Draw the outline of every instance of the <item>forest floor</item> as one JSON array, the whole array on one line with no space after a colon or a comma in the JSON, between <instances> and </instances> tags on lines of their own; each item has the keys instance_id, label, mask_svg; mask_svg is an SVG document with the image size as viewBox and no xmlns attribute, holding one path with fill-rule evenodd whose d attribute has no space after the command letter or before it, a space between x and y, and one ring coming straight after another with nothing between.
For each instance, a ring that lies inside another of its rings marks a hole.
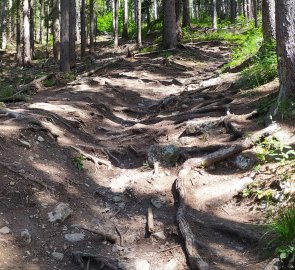
<instances>
[{"instance_id":1,"label":"forest floor","mask_svg":"<svg viewBox=\"0 0 295 270\"><path fill-rule=\"evenodd\" d=\"M98 44L97 57L90 57L76 66L80 76L65 83L54 69L42 64L44 72L55 74L46 81L56 80L53 86L46 87L41 83L29 100L2 105L0 123L0 270L24 269L28 270L47 269L141 269L185 270L195 263L204 265L204 269L264 269L270 260L270 252L259 241L264 230L266 211L263 205L236 195L256 179L269 179L280 175L273 171L279 169L286 171L289 167L280 168L277 164L263 165L258 172L253 168L257 162L255 152L250 146L207 166L197 166L191 169L181 189L176 181L186 161L207 156L211 153L237 145L243 145L247 137L264 128L262 118L252 113L266 96L277 92L278 85L276 81L252 91L241 91L234 86L239 74L221 73L221 68L229 60L230 50L227 44L220 42L204 42L196 44L186 44L185 48L163 53L139 54L127 59L124 45L115 55L107 43ZM147 154L152 145L174 145L180 149L180 157L174 167L149 167ZM50 221L48 215L59 203L67 203L71 210L65 207L65 220L58 222ZM281 123L281 130L277 134L285 143L294 144L294 126ZM19 74L30 74L41 70L35 67L17 71L12 65L10 70L1 73L12 80ZM194 236L193 245L197 247L196 263L190 255L190 231ZM185 202L185 227L190 226L188 231L178 226L182 219L180 210ZM178 197L183 190L185 199ZM182 240L185 231L187 243ZM96 69L86 74L92 68Z\"/></svg>"}]
</instances>

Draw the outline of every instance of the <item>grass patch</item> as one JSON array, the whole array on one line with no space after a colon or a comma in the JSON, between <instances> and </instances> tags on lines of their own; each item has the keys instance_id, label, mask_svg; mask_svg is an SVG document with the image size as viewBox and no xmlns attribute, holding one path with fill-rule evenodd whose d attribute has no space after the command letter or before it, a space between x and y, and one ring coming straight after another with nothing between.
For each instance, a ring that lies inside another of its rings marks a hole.
<instances>
[{"instance_id":1,"label":"grass patch","mask_svg":"<svg viewBox=\"0 0 295 270\"><path fill-rule=\"evenodd\" d=\"M14 92L14 87L11 85L3 85L2 87L1 85L0 92L0 98L7 98L13 96Z\"/></svg>"},{"instance_id":2,"label":"grass patch","mask_svg":"<svg viewBox=\"0 0 295 270\"><path fill-rule=\"evenodd\" d=\"M262 85L271 81L275 79L278 75L277 68L277 57L275 49L275 43L271 43L269 44L263 44L261 48L257 54L253 56L252 65L241 72L241 77L237 83L237 87L244 89L250 89Z\"/></svg>"}]
</instances>

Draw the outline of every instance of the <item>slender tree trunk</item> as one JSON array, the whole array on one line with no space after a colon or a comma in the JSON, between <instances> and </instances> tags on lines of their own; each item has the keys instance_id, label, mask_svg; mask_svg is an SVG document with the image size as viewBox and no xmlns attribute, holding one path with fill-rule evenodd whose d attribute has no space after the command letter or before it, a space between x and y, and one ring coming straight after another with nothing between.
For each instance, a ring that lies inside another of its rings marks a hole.
<instances>
[{"instance_id":1,"label":"slender tree trunk","mask_svg":"<svg viewBox=\"0 0 295 270\"><path fill-rule=\"evenodd\" d=\"M176 23L176 33L177 41L180 42L181 42L182 38L182 34L181 21L181 6L182 0L175 0L175 7Z\"/></svg>"},{"instance_id":2,"label":"slender tree trunk","mask_svg":"<svg viewBox=\"0 0 295 270\"><path fill-rule=\"evenodd\" d=\"M295 0L275 0L276 18L276 33L277 47L278 59L279 75L280 85L279 102L287 100L291 101L295 101L295 46L294 48L295 40L295 26L294 22L295 16Z\"/></svg>"},{"instance_id":3,"label":"slender tree trunk","mask_svg":"<svg viewBox=\"0 0 295 270\"><path fill-rule=\"evenodd\" d=\"M42 44L43 44L44 36L44 0L40 0L40 19L39 23L40 21L39 37L39 43Z\"/></svg>"},{"instance_id":4,"label":"slender tree trunk","mask_svg":"<svg viewBox=\"0 0 295 270\"><path fill-rule=\"evenodd\" d=\"M231 0L230 3L230 15L231 23L234 23L236 19L237 13L237 0Z\"/></svg>"},{"instance_id":5,"label":"slender tree trunk","mask_svg":"<svg viewBox=\"0 0 295 270\"><path fill-rule=\"evenodd\" d=\"M113 28L114 34L114 46L115 48L118 47L118 20L119 4L119 0L114 0L113 9L113 26L114 30Z\"/></svg>"},{"instance_id":6,"label":"slender tree trunk","mask_svg":"<svg viewBox=\"0 0 295 270\"><path fill-rule=\"evenodd\" d=\"M35 12L34 2L33 0L29 0L30 12L30 42L31 52L31 56L34 56L34 38L35 30L34 32L35 26L35 22L34 20L35 16Z\"/></svg>"},{"instance_id":7,"label":"slender tree trunk","mask_svg":"<svg viewBox=\"0 0 295 270\"><path fill-rule=\"evenodd\" d=\"M76 19L77 17L76 22L76 40L78 43L82 40L80 40L81 35L80 32L81 18L80 14L81 10L81 2L80 0L76 0Z\"/></svg>"},{"instance_id":8,"label":"slender tree trunk","mask_svg":"<svg viewBox=\"0 0 295 270\"><path fill-rule=\"evenodd\" d=\"M53 25L53 51L54 57L56 61L59 61L60 57L60 24L59 13L60 7L59 9L60 3L60 1L58 0L53 0L52 18L53 22L52 27Z\"/></svg>"},{"instance_id":9,"label":"slender tree trunk","mask_svg":"<svg viewBox=\"0 0 295 270\"><path fill-rule=\"evenodd\" d=\"M122 37L124 38L128 38L128 18L129 20L128 13L128 0L124 0L123 15L123 30Z\"/></svg>"},{"instance_id":10,"label":"slender tree trunk","mask_svg":"<svg viewBox=\"0 0 295 270\"><path fill-rule=\"evenodd\" d=\"M76 46L75 48L76 42L76 1L74 0L70 0L69 22L69 44L70 62L70 66L71 68L75 67L76 63Z\"/></svg>"},{"instance_id":11,"label":"slender tree trunk","mask_svg":"<svg viewBox=\"0 0 295 270\"><path fill-rule=\"evenodd\" d=\"M154 2L154 19L157 20L158 18L158 4L157 0L154 0L153 4Z\"/></svg>"},{"instance_id":12,"label":"slender tree trunk","mask_svg":"<svg viewBox=\"0 0 295 270\"><path fill-rule=\"evenodd\" d=\"M70 40L69 26L70 22L70 1L72 0L61 0L60 4L61 10L61 21L60 42L60 70L64 72L70 71L70 48L69 44Z\"/></svg>"},{"instance_id":13,"label":"slender tree trunk","mask_svg":"<svg viewBox=\"0 0 295 270\"><path fill-rule=\"evenodd\" d=\"M94 34L95 36L94 30L95 26L94 25L94 0L90 0L89 5L89 17L90 23L89 21L90 25L90 53L93 54L94 52Z\"/></svg>"},{"instance_id":14,"label":"slender tree trunk","mask_svg":"<svg viewBox=\"0 0 295 270\"><path fill-rule=\"evenodd\" d=\"M86 53L86 20L85 16L86 6L86 1L84 0L82 0L81 5L81 13L80 18L81 16L81 57L84 57Z\"/></svg>"},{"instance_id":15,"label":"slender tree trunk","mask_svg":"<svg viewBox=\"0 0 295 270\"><path fill-rule=\"evenodd\" d=\"M190 26L190 11L189 0L183 0L183 21L182 25L183 27Z\"/></svg>"},{"instance_id":16,"label":"slender tree trunk","mask_svg":"<svg viewBox=\"0 0 295 270\"><path fill-rule=\"evenodd\" d=\"M1 21L1 32L2 42L1 46L2 50L5 50L7 46L7 0L3 0L2 4Z\"/></svg>"},{"instance_id":17,"label":"slender tree trunk","mask_svg":"<svg viewBox=\"0 0 295 270\"><path fill-rule=\"evenodd\" d=\"M141 0L136 0L137 2L137 23L136 21L137 29L137 34L136 36L137 40L137 44L139 47L142 46L142 42L141 29Z\"/></svg>"},{"instance_id":18,"label":"slender tree trunk","mask_svg":"<svg viewBox=\"0 0 295 270\"><path fill-rule=\"evenodd\" d=\"M46 6L46 51L48 56L49 46L49 22L50 18L48 17L50 17L49 10L50 9L49 5L49 1L47 1Z\"/></svg>"},{"instance_id":19,"label":"slender tree trunk","mask_svg":"<svg viewBox=\"0 0 295 270\"><path fill-rule=\"evenodd\" d=\"M275 22L275 0L262 0L262 21L263 35L264 39L266 42L272 39L275 39L276 34L275 27L276 27Z\"/></svg>"},{"instance_id":20,"label":"slender tree trunk","mask_svg":"<svg viewBox=\"0 0 295 270\"><path fill-rule=\"evenodd\" d=\"M19 65L22 64L22 56L21 33L21 17L22 19L20 5L20 0L16 0L16 9L17 13L16 28L16 38L17 56L17 61Z\"/></svg>"},{"instance_id":21,"label":"slender tree trunk","mask_svg":"<svg viewBox=\"0 0 295 270\"><path fill-rule=\"evenodd\" d=\"M258 28L258 23L257 8L257 0L252 0L253 12L254 22L255 28Z\"/></svg>"},{"instance_id":22,"label":"slender tree trunk","mask_svg":"<svg viewBox=\"0 0 295 270\"><path fill-rule=\"evenodd\" d=\"M173 0L164 0L164 14L163 33L163 47L167 49L171 49L176 47L177 42L176 33L176 20L175 5L175 1Z\"/></svg>"},{"instance_id":23,"label":"slender tree trunk","mask_svg":"<svg viewBox=\"0 0 295 270\"><path fill-rule=\"evenodd\" d=\"M217 28L217 0L212 0L212 28L216 30Z\"/></svg>"},{"instance_id":24,"label":"slender tree trunk","mask_svg":"<svg viewBox=\"0 0 295 270\"><path fill-rule=\"evenodd\" d=\"M31 65L31 55L30 36L30 15L29 0L23 0L23 58L23 65Z\"/></svg>"}]
</instances>

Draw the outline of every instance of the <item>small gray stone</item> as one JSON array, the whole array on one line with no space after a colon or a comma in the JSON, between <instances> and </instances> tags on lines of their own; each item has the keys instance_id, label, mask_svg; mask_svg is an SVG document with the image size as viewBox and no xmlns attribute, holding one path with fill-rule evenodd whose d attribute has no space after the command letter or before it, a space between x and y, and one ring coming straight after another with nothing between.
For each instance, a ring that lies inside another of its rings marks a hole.
<instances>
[{"instance_id":1,"label":"small gray stone","mask_svg":"<svg viewBox=\"0 0 295 270\"><path fill-rule=\"evenodd\" d=\"M154 233L151 235L158 240L165 240L166 238L166 236L164 232L162 231Z\"/></svg>"},{"instance_id":2,"label":"small gray stone","mask_svg":"<svg viewBox=\"0 0 295 270\"><path fill-rule=\"evenodd\" d=\"M166 167L170 167L175 165L178 161L180 157L180 150L177 146L173 145L152 145L148 150L147 154L148 162L150 166L154 166L155 163L158 162L162 165Z\"/></svg>"},{"instance_id":3,"label":"small gray stone","mask_svg":"<svg viewBox=\"0 0 295 270\"><path fill-rule=\"evenodd\" d=\"M37 140L40 142L44 142L45 141L43 137L42 136L38 136Z\"/></svg>"},{"instance_id":4,"label":"small gray stone","mask_svg":"<svg viewBox=\"0 0 295 270\"><path fill-rule=\"evenodd\" d=\"M52 256L56 259L59 260L63 260L64 256L64 254L62 253L56 252L52 252Z\"/></svg>"},{"instance_id":5,"label":"small gray stone","mask_svg":"<svg viewBox=\"0 0 295 270\"><path fill-rule=\"evenodd\" d=\"M148 261L140 259L137 259L134 264L135 265L135 269L138 270L150 270L151 268L151 267Z\"/></svg>"},{"instance_id":6,"label":"small gray stone","mask_svg":"<svg viewBox=\"0 0 295 270\"><path fill-rule=\"evenodd\" d=\"M11 230L10 231L9 227L5 226L6 227L2 227L0 230L0 234L9 234Z\"/></svg>"},{"instance_id":7,"label":"small gray stone","mask_svg":"<svg viewBox=\"0 0 295 270\"><path fill-rule=\"evenodd\" d=\"M49 221L52 222L62 222L72 214L72 210L69 205L70 204L64 203L60 203L55 207L54 211L48 213Z\"/></svg>"},{"instance_id":8,"label":"small gray stone","mask_svg":"<svg viewBox=\"0 0 295 270\"><path fill-rule=\"evenodd\" d=\"M31 243L31 235L27 229L25 229L25 230L21 232L21 237L23 241L29 244Z\"/></svg>"},{"instance_id":9,"label":"small gray stone","mask_svg":"<svg viewBox=\"0 0 295 270\"><path fill-rule=\"evenodd\" d=\"M77 242L81 241L85 238L85 234L83 233L70 233L72 234L67 234L65 235L65 239L70 242Z\"/></svg>"},{"instance_id":10,"label":"small gray stone","mask_svg":"<svg viewBox=\"0 0 295 270\"><path fill-rule=\"evenodd\" d=\"M152 199L151 198L151 203L154 207L158 209L162 207L164 203L164 201L160 199L156 198Z\"/></svg>"},{"instance_id":11,"label":"small gray stone","mask_svg":"<svg viewBox=\"0 0 295 270\"><path fill-rule=\"evenodd\" d=\"M21 145L27 148L31 148L31 144L28 142L24 140L19 139L18 141L19 141Z\"/></svg>"},{"instance_id":12,"label":"small gray stone","mask_svg":"<svg viewBox=\"0 0 295 270\"><path fill-rule=\"evenodd\" d=\"M250 168L253 163L253 161L248 157L241 154L242 155L238 155L234 160L234 165L238 168L242 170L245 170Z\"/></svg>"}]
</instances>

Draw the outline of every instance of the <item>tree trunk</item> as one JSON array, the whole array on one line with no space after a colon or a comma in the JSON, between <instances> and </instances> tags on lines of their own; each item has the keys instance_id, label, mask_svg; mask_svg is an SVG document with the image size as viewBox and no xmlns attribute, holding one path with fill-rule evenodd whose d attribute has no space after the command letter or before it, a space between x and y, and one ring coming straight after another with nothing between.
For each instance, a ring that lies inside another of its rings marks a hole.
<instances>
[{"instance_id":1,"label":"tree trunk","mask_svg":"<svg viewBox=\"0 0 295 270\"><path fill-rule=\"evenodd\" d=\"M230 15L231 23L234 23L236 19L237 13L237 0L230 0Z\"/></svg>"},{"instance_id":2,"label":"tree trunk","mask_svg":"<svg viewBox=\"0 0 295 270\"><path fill-rule=\"evenodd\" d=\"M166 49L171 49L175 48L177 43L176 32L176 21L175 4L175 0L164 0L164 14L163 33L163 47Z\"/></svg>"},{"instance_id":3,"label":"tree trunk","mask_svg":"<svg viewBox=\"0 0 295 270\"><path fill-rule=\"evenodd\" d=\"M44 30L43 32L44 24L44 0L40 0L40 22L39 37L39 43L42 44L43 44L44 36Z\"/></svg>"},{"instance_id":4,"label":"tree trunk","mask_svg":"<svg viewBox=\"0 0 295 270\"><path fill-rule=\"evenodd\" d=\"M181 21L181 5L182 7L181 2L183 0L175 0L175 6L176 22L176 33L177 41L180 42L181 42L182 38L182 34Z\"/></svg>"},{"instance_id":5,"label":"tree trunk","mask_svg":"<svg viewBox=\"0 0 295 270\"><path fill-rule=\"evenodd\" d=\"M153 1L154 5L153 8L154 6L154 20L157 20L158 18L158 4L157 0L155 0Z\"/></svg>"},{"instance_id":6,"label":"tree trunk","mask_svg":"<svg viewBox=\"0 0 295 270\"><path fill-rule=\"evenodd\" d=\"M70 40L69 26L70 22L70 1L73 1L71 0L63 0L60 2L61 12L61 21L60 42L60 70L64 72L70 71L70 48L69 44Z\"/></svg>"},{"instance_id":7,"label":"tree trunk","mask_svg":"<svg viewBox=\"0 0 295 270\"><path fill-rule=\"evenodd\" d=\"M275 22L275 0L262 0L262 25L264 41L266 41L266 42L272 39L275 39L276 34L275 27L276 27Z\"/></svg>"},{"instance_id":8,"label":"tree trunk","mask_svg":"<svg viewBox=\"0 0 295 270\"><path fill-rule=\"evenodd\" d=\"M53 25L53 51L54 57L56 61L59 61L60 57L60 30L59 7L60 1L58 0L53 0L52 18L53 22L52 27Z\"/></svg>"},{"instance_id":9,"label":"tree trunk","mask_svg":"<svg viewBox=\"0 0 295 270\"><path fill-rule=\"evenodd\" d=\"M252 0L253 10L254 22L255 28L258 28L258 24L257 9L257 0Z\"/></svg>"},{"instance_id":10,"label":"tree trunk","mask_svg":"<svg viewBox=\"0 0 295 270\"><path fill-rule=\"evenodd\" d=\"M35 7L34 4L35 4L33 0L29 0L30 12L30 43L31 51L31 55L34 56L34 38L35 30L34 32L35 26L34 28L35 24L35 20L34 22L35 14L35 9L34 11Z\"/></svg>"},{"instance_id":11,"label":"tree trunk","mask_svg":"<svg viewBox=\"0 0 295 270\"><path fill-rule=\"evenodd\" d=\"M136 15L137 19L136 23L137 29L137 36L136 34L137 39L135 40L137 40L137 44L139 47L142 46L141 28L141 0L136 0L137 2L137 17Z\"/></svg>"},{"instance_id":12,"label":"tree trunk","mask_svg":"<svg viewBox=\"0 0 295 270\"><path fill-rule=\"evenodd\" d=\"M75 48L76 40L76 1L74 0L70 0L69 20L69 45L70 63L70 68L71 68L75 67L76 59L76 46Z\"/></svg>"},{"instance_id":13,"label":"tree trunk","mask_svg":"<svg viewBox=\"0 0 295 270\"><path fill-rule=\"evenodd\" d=\"M182 25L183 27L190 26L190 9L189 0L183 0L183 20Z\"/></svg>"},{"instance_id":14,"label":"tree trunk","mask_svg":"<svg viewBox=\"0 0 295 270\"><path fill-rule=\"evenodd\" d=\"M118 20L119 4L119 0L114 0L113 9L113 26L114 30L113 28L114 34L114 46L115 48L118 47Z\"/></svg>"},{"instance_id":15,"label":"tree trunk","mask_svg":"<svg viewBox=\"0 0 295 270\"><path fill-rule=\"evenodd\" d=\"M123 15L123 30L122 37L124 38L128 38L128 18L129 20L128 15L128 0L124 0Z\"/></svg>"},{"instance_id":16,"label":"tree trunk","mask_svg":"<svg viewBox=\"0 0 295 270\"><path fill-rule=\"evenodd\" d=\"M80 15L81 21L81 57L84 57L86 53L86 19L85 17L86 5L85 1L87 0L82 0L81 5L81 11Z\"/></svg>"},{"instance_id":17,"label":"tree trunk","mask_svg":"<svg viewBox=\"0 0 295 270\"><path fill-rule=\"evenodd\" d=\"M95 27L94 22L94 0L90 0L89 5L89 17L90 23L89 21L90 25L90 54L93 54L94 52L94 39L95 35L94 31Z\"/></svg>"},{"instance_id":18,"label":"tree trunk","mask_svg":"<svg viewBox=\"0 0 295 270\"><path fill-rule=\"evenodd\" d=\"M2 50L5 50L7 46L7 0L3 0L2 5L1 28L1 32L2 42L1 46Z\"/></svg>"},{"instance_id":19,"label":"tree trunk","mask_svg":"<svg viewBox=\"0 0 295 270\"><path fill-rule=\"evenodd\" d=\"M80 0L76 0L76 19L77 17L76 22L76 41L79 42L81 41L80 38L81 37L80 32L81 18L80 14L81 10L81 2Z\"/></svg>"},{"instance_id":20,"label":"tree trunk","mask_svg":"<svg viewBox=\"0 0 295 270\"><path fill-rule=\"evenodd\" d=\"M22 19L20 5L20 0L16 0L16 9L17 13L16 28L16 39L17 61L19 65L22 64L22 58L21 41L21 17Z\"/></svg>"},{"instance_id":21,"label":"tree trunk","mask_svg":"<svg viewBox=\"0 0 295 270\"><path fill-rule=\"evenodd\" d=\"M30 36L30 13L29 0L23 0L23 54L22 58L23 62L23 65L31 65L31 55Z\"/></svg>"},{"instance_id":22,"label":"tree trunk","mask_svg":"<svg viewBox=\"0 0 295 270\"><path fill-rule=\"evenodd\" d=\"M291 100L295 101L295 46L294 48L295 40L295 30L294 26L295 10L294 8L295 4L295 0L275 0L276 18L276 33L277 47L278 59L279 75L280 85L279 102L284 101Z\"/></svg>"},{"instance_id":23,"label":"tree trunk","mask_svg":"<svg viewBox=\"0 0 295 270\"><path fill-rule=\"evenodd\" d=\"M217 28L217 0L212 0L212 28L216 30Z\"/></svg>"}]
</instances>

